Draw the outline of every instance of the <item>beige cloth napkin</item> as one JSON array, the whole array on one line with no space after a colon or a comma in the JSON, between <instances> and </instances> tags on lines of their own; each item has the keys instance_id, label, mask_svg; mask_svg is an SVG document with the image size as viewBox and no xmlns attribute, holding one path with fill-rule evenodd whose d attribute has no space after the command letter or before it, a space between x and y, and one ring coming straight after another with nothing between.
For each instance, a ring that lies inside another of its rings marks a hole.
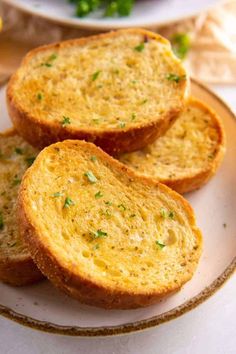
<instances>
[{"instance_id":1,"label":"beige cloth napkin","mask_svg":"<svg viewBox=\"0 0 236 354\"><path fill-rule=\"evenodd\" d=\"M174 33L188 33L191 39L191 46L186 59L185 63L191 75L199 80L211 83L236 83L236 0L228 0L221 3L206 13L201 14L195 18L178 22L170 26L153 29L170 39ZM65 27L46 20L23 13L9 6L2 4L0 9L3 20L3 27L0 37L0 76L12 73L18 65L23 55L31 48L44 44L70 38L91 35L91 31Z\"/></svg>"}]
</instances>

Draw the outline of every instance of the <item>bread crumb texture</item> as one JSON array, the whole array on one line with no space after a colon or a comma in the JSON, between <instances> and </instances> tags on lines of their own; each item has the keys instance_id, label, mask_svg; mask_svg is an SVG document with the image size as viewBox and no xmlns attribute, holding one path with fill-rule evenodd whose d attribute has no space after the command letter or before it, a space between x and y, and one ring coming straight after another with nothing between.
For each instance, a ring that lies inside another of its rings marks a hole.
<instances>
[{"instance_id":1,"label":"bread crumb texture","mask_svg":"<svg viewBox=\"0 0 236 354\"><path fill-rule=\"evenodd\" d=\"M26 245L20 237L19 238L16 214L16 203L18 191L22 177L25 171L32 163L37 154L37 150L32 147L27 143L16 133L14 131L0 134L0 258L10 258L13 260L15 256L18 260L21 255L23 257L29 254Z\"/></svg>"},{"instance_id":2,"label":"bread crumb texture","mask_svg":"<svg viewBox=\"0 0 236 354\"><path fill-rule=\"evenodd\" d=\"M64 128L86 129L89 127L98 132L105 129L110 131L142 126L158 119L169 112L182 110L186 91L186 73L180 61L173 55L169 42L161 37L142 30L124 30L80 40L72 40L55 45L42 47L28 55L16 75L12 87L12 94L19 110L33 117L38 121L55 123Z\"/></svg>"},{"instance_id":3,"label":"bread crumb texture","mask_svg":"<svg viewBox=\"0 0 236 354\"><path fill-rule=\"evenodd\" d=\"M81 279L111 291L134 294L163 294L179 288L192 277L197 265L201 251L201 235L196 225L192 210L187 202L179 195L164 185L149 182L139 177L90 143L69 140L46 147L39 155L34 165L25 176L21 192L21 200L26 218L34 231L28 238L31 248L41 244L53 260L68 273L67 279ZM54 270L44 267L44 274L49 275ZM36 249L36 261L39 253Z\"/></svg>"},{"instance_id":4,"label":"bread crumb texture","mask_svg":"<svg viewBox=\"0 0 236 354\"><path fill-rule=\"evenodd\" d=\"M167 180L179 180L190 177L193 177L207 170L211 169L215 159L221 149L225 150L222 126L218 118L214 112L197 100L192 98L184 112L180 116L179 118L167 132L164 136L157 139L154 143L147 146L141 150L131 153L127 153L120 156L119 160L133 169L136 173L154 178L164 183Z\"/></svg>"}]
</instances>

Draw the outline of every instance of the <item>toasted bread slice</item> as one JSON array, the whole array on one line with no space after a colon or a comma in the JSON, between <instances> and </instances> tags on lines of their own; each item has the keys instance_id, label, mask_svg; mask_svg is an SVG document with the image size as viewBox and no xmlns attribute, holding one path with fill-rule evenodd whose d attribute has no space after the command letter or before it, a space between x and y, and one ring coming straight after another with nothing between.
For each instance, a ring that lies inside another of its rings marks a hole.
<instances>
[{"instance_id":1,"label":"toasted bread slice","mask_svg":"<svg viewBox=\"0 0 236 354\"><path fill-rule=\"evenodd\" d=\"M121 155L118 159L133 169L136 173L161 182L167 185L180 193L188 192L201 187L204 184L215 174L224 156L226 143L224 129L220 120L216 113L204 104L196 99L192 98L187 107L180 117L168 131L165 136L161 137L153 143L138 151Z\"/></svg>"},{"instance_id":2,"label":"toasted bread slice","mask_svg":"<svg viewBox=\"0 0 236 354\"><path fill-rule=\"evenodd\" d=\"M141 177L91 143L73 140L68 140L48 146L38 156L34 164L24 176L19 195L19 219L21 234L24 238L38 267L55 285L80 301L87 304L107 308L133 308L145 306L155 303L158 299L177 290L192 277L200 257L202 245L201 234L195 223L194 213L187 201L166 186Z\"/></svg>"},{"instance_id":3,"label":"toasted bread slice","mask_svg":"<svg viewBox=\"0 0 236 354\"><path fill-rule=\"evenodd\" d=\"M24 241L20 238L18 230L16 212L16 201L19 187L22 176L38 152L21 138L14 130L10 130L4 133L0 133L0 192L1 196L0 201L0 280L13 285L24 285L35 282L43 277L31 258L26 245Z\"/></svg>"},{"instance_id":4,"label":"toasted bread slice","mask_svg":"<svg viewBox=\"0 0 236 354\"><path fill-rule=\"evenodd\" d=\"M75 40L71 40L39 48L30 52L23 61L21 66L9 82L7 93L8 108L10 116L16 128L25 139L33 145L41 148L57 141L68 139L83 139L94 143L110 153L133 151L142 147L153 141L167 130L183 109L188 92L188 80L186 76L186 72L181 63L172 52L169 42L158 35L141 29L129 29Z\"/></svg>"}]
</instances>

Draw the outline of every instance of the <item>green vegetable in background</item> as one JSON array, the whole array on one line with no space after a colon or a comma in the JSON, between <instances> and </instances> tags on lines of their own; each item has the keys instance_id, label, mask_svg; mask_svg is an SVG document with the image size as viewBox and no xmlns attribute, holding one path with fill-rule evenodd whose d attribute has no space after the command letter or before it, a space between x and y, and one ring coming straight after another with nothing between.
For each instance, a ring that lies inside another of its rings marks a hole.
<instances>
[{"instance_id":1,"label":"green vegetable in background","mask_svg":"<svg viewBox=\"0 0 236 354\"><path fill-rule=\"evenodd\" d=\"M131 13L134 3L135 0L69 0L70 2L75 4L76 8L76 15L79 17L84 17L95 10L99 8L104 8L104 16L110 17L118 15L119 16L127 16Z\"/></svg>"},{"instance_id":2,"label":"green vegetable in background","mask_svg":"<svg viewBox=\"0 0 236 354\"><path fill-rule=\"evenodd\" d=\"M190 36L186 33L177 33L173 35L170 40L171 40L172 47L175 54L181 59L185 59L189 50L190 50L191 44Z\"/></svg>"}]
</instances>

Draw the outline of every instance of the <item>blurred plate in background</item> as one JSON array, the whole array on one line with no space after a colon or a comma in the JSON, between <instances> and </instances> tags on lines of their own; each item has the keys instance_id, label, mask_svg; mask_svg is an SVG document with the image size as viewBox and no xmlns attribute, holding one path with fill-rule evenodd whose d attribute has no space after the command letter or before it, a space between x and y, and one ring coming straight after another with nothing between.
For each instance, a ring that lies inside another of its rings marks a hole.
<instances>
[{"instance_id":1,"label":"blurred plate in background","mask_svg":"<svg viewBox=\"0 0 236 354\"><path fill-rule=\"evenodd\" d=\"M98 11L84 18L75 17L75 6L67 0L52 0L48 1L42 0L2 0L2 1L24 11L62 24L80 28L84 28L94 30L106 30L118 28L135 27L151 27L168 24L177 21L193 16L209 8L219 2L219 0L187 0L137 0L131 15L127 17L113 18L103 18L103 12Z\"/></svg>"}]
</instances>

